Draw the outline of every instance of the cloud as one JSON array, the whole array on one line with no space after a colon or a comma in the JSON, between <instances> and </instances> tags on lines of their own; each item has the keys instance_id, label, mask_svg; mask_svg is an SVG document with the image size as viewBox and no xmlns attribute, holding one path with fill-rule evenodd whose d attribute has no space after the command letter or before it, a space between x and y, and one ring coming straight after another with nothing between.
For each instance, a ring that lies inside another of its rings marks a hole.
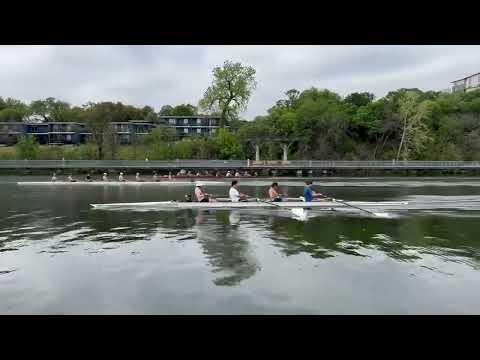
<instances>
[{"instance_id":1,"label":"cloud","mask_svg":"<svg viewBox=\"0 0 480 360\"><path fill-rule=\"evenodd\" d=\"M18 98L27 102L51 96L78 105L91 101L120 101L138 106L150 105L158 110L165 104L197 103L212 80L212 68L229 59L253 66L257 71L258 86L251 99L248 110L242 115L248 119L264 113L290 88L302 90L309 87L327 88L344 96L355 91L370 91L380 98L389 91L404 87L417 87L423 90L440 90L449 87L451 81L479 71L480 46L246 46L95 46L0 46L0 96Z\"/></svg>"}]
</instances>

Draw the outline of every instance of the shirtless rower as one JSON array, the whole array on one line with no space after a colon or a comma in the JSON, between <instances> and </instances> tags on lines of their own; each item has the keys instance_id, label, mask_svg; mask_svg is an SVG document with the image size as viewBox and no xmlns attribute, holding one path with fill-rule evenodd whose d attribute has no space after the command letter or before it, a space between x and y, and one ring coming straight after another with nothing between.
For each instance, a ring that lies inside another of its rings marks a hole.
<instances>
[{"instance_id":1,"label":"shirtless rower","mask_svg":"<svg viewBox=\"0 0 480 360\"><path fill-rule=\"evenodd\" d=\"M156 172L154 172L153 175L152 179L154 182L158 182L159 180L158 181L158 176Z\"/></svg>"},{"instance_id":2,"label":"shirtless rower","mask_svg":"<svg viewBox=\"0 0 480 360\"><path fill-rule=\"evenodd\" d=\"M51 179L52 183L53 182L57 181L56 174L54 171L52 178Z\"/></svg>"},{"instance_id":3,"label":"shirtless rower","mask_svg":"<svg viewBox=\"0 0 480 360\"><path fill-rule=\"evenodd\" d=\"M277 182L274 182L270 187L268 190L268 194L270 201L275 202L279 202L283 201L282 199L282 195L284 195L280 193L280 190Z\"/></svg>"},{"instance_id":4,"label":"shirtless rower","mask_svg":"<svg viewBox=\"0 0 480 360\"><path fill-rule=\"evenodd\" d=\"M211 196L213 195L209 194L205 193L204 188L203 190L204 184L200 182L197 182L195 185L195 196L198 202L213 202L217 201Z\"/></svg>"},{"instance_id":5,"label":"shirtless rower","mask_svg":"<svg viewBox=\"0 0 480 360\"><path fill-rule=\"evenodd\" d=\"M103 172L102 181L106 181L104 182L108 181L108 175L106 172L104 174Z\"/></svg>"},{"instance_id":6,"label":"shirtless rower","mask_svg":"<svg viewBox=\"0 0 480 360\"><path fill-rule=\"evenodd\" d=\"M142 182L145 180L141 179L140 174L138 171L136 174L136 181L138 182Z\"/></svg>"},{"instance_id":7,"label":"shirtless rower","mask_svg":"<svg viewBox=\"0 0 480 360\"><path fill-rule=\"evenodd\" d=\"M123 172L120 172L118 179L118 181L123 182L125 182L126 181L123 176Z\"/></svg>"},{"instance_id":8,"label":"shirtless rower","mask_svg":"<svg viewBox=\"0 0 480 360\"><path fill-rule=\"evenodd\" d=\"M67 179L68 179L69 182L75 182L78 180L73 179L72 174L70 174Z\"/></svg>"}]
</instances>

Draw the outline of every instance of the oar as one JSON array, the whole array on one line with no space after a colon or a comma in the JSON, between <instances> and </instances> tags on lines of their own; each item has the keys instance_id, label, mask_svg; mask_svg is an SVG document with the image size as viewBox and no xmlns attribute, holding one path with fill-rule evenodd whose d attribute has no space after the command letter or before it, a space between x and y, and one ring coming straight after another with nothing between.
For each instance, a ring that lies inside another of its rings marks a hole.
<instances>
[{"instance_id":1,"label":"oar","mask_svg":"<svg viewBox=\"0 0 480 360\"><path fill-rule=\"evenodd\" d=\"M256 198L257 201L271 205L279 207L281 207L281 206L272 202L265 201L258 198Z\"/></svg>"},{"instance_id":2,"label":"oar","mask_svg":"<svg viewBox=\"0 0 480 360\"><path fill-rule=\"evenodd\" d=\"M330 199L335 202L337 202L353 208L366 212L375 216L379 216L377 214L365 209L358 207L357 207L346 202L337 200L333 198L328 197L322 194L321 195L322 197Z\"/></svg>"}]
</instances>

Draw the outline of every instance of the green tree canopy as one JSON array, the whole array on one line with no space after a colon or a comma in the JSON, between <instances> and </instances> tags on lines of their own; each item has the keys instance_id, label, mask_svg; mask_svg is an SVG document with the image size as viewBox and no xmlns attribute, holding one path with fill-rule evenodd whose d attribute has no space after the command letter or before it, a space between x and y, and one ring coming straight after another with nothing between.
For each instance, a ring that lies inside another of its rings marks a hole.
<instances>
[{"instance_id":1,"label":"green tree canopy","mask_svg":"<svg viewBox=\"0 0 480 360\"><path fill-rule=\"evenodd\" d=\"M246 110L252 91L256 88L255 69L249 66L245 66L240 63L234 63L230 61L225 61L222 67L215 67L213 71L213 80L212 85L208 87L199 103L201 109L220 114L220 126L224 126L227 120L238 118L239 113Z\"/></svg>"}]
</instances>

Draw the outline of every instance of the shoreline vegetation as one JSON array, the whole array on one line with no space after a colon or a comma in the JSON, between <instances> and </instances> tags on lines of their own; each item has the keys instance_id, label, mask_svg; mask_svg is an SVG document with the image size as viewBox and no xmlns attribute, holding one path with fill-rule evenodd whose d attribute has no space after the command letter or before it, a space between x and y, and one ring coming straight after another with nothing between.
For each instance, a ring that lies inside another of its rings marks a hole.
<instances>
[{"instance_id":1,"label":"shoreline vegetation","mask_svg":"<svg viewBox=\"0 0 480 360\"><path fill-rule=\"evenodd\" d=\"M251 67L228 61L214 69L212 82L196 106L190 104L164 105L158 113L150 106L138 107L110 102L88 103L79 107L53 98L33 101L29 104L10 98L0 98L0 122L16 122L34 118L41 121L84 122L88 124L91 134L85 144L70 146L41 146L30 136L22 136L13 147L0 147L0 160L26 159L59 160L80 160L109 159L128 160L221 159L254 159L258 149L261 159L280 159L288 156L288 160L454 160L471 161L480 159L480 90L454 93L401 89L391 92L379 99L369 92L356 92L344 97L328 90L312 88L301 91L292 88L263 115L247 121L238 115L247 108L248 101L256 87L255 70ZM121 145L116 134L111 131L110 122L135 120L156 121L160 115L181 116L194 116L202 112L220 116L221 127L212 137L191 136L177 140L171 128L160 125L146 136L135 136L132 145ZM228 123L229 129L221 126Z\"/></svg>"}]
</instances>

